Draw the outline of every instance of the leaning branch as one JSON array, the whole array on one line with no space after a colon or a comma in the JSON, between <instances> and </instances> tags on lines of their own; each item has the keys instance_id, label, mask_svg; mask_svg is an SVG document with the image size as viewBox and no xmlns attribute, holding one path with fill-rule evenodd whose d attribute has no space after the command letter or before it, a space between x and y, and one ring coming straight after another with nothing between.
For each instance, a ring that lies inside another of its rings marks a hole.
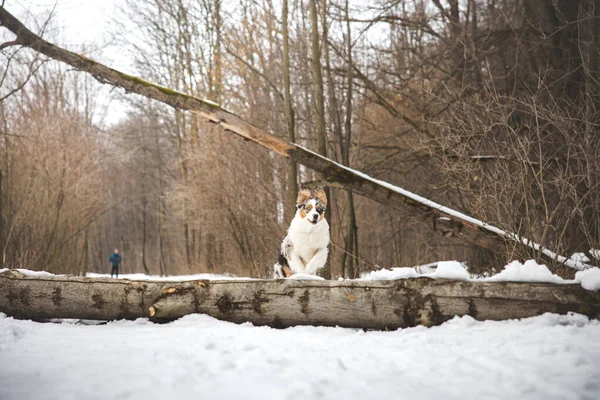
<instances>
[{"instance_id":1,"label":"leaning branch","mask_svg":"<svg viewBox=\"0 0 600 400\"><path fill-rule=\"evenodd\" d=\"M350 190L380 203L402 211L406 211L432 221L432 225L440 230L445 236L458 238L499 253L505 253L508 243L527 248L540 249L540 245L512 233L506 232L469 216L443 206L388 183L380 181L336 163L309 150L268 133L211 101L201 99L144 80L118 71L80 55L61 48L46 41L26 28L22 23L2 7L0 11L0 23L16 35L16 40L19 44L30 48L51 58L65 63L79 70L89 73L100 82L123 88L127 92L136 93L172 106L177 109L187 110L221 126L226 131L231 132L280 154L323 174L324 180L331 185ZM546 249L542 249L541 253L548 262L557 262L576 269L586 269L589 265L562 257Z\"/></svg>"}]
</instances>

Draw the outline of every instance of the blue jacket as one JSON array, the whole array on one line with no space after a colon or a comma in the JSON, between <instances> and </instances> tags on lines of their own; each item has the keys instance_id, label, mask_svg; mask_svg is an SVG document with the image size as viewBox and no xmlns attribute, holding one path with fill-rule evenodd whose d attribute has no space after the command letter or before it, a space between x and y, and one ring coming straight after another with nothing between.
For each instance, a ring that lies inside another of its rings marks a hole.
<instances>
[{"instance_id":1,"label":"blue jacket","mask_svg":"<svg viewBox=\"0 0 600 400\"><path fill-rule=\"evenodd\" d=\"M121 261L121 256L122 255L113 253L111 256L109 261L111 262L113 266L118 267Z\"/></svg>"}]
</instances>

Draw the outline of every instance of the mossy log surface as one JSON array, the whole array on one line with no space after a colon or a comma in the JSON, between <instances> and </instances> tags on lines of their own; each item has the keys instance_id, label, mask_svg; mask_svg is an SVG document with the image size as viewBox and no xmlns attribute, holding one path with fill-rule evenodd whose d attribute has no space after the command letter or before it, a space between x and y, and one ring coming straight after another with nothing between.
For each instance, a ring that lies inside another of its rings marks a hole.
<instances>
[{"instance_id":1,"label":"mossy log surface","mask_svg":"<svg viewBox=\"0 0 600 400\"><path fill-rule=\"evenodd\" d=\"M563 314L572 311L596 318L600 315L600 292L587 291L577 284L556 284L467 282L427 278L387 281L270 280L201 280L171 282L159 281L133 281L124 279L75 277L71 276L27 276L15 271L0 273L0 311L12 317L41 321L56 318L106 320L148 318L157 322L168 322L192 313L204 313L219 319L239 323L247 322L279 328L299 325L332 326L372 329L393 329L418 325L432 326L440 324L456 316L469 315L479 320L500 320L530 317L548 312Z\"/></svg>"},{"instance_id":2,"label":"mossy log surface","mask_svg":"<svg viewBox=\"0 0 600 400\"><path fill-rule=\"evenodd\" d=\"M499 253L507 252L507 241L513 246L526 247L531 251L528 244L510 235L502 235L465 219L445 212L392 189L371 178L359 174L322 156L280 138L263 130L212 102L182 93L115 70L88 58L57 46L46 41L28 29L4 8L0 6L0 23L16 35L16 42L51 58L65 63L79 70L89 73L100 82L123 88L127 92L136 93L169 105L181 110L187 110L223 127L224 131L233 133L267 148L321 173L327 183L331 186L347 189L408 214L421 216L424 221L430 221L432 227L447 237L451 237L481 246ZM539 255L551 262L556 261L544 254Z\"/></svg>"}]
</instances>

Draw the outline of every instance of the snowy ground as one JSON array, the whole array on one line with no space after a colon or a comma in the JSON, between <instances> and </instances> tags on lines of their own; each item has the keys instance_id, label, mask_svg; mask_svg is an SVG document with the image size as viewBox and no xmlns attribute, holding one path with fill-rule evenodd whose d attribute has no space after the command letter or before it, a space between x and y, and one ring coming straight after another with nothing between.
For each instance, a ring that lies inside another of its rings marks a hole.
<instances>
[{"instance_id":1,"label":"snowy ground","mask_svg":"<svg viewBox=\"0 0 600 400\"><path fill-rule=\"evenodd\" d=\"M396 398L431 399L600 399L600 323L579 315L562 316L547 314L521 321L479 322L469 317L456 318L438 327L419 327L390 332L374 332L337 328L296 327L282 330L221 322L205 315L191 315L169 324L159 325L142 320L130 322L119 321L97 326L68 323L57 324L20 321L0 315L0 398L4 400L47 399L386 399Z\"/></svg>"}]
</instances>

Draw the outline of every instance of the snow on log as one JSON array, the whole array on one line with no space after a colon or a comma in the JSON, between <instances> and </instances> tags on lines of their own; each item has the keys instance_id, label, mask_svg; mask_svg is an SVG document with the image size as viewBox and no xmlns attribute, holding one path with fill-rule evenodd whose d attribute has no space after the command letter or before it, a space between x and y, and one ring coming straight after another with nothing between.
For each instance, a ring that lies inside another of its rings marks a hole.
<instances>
[{"instance_id":1,"label":"snow on log","mask_svg":"<svg viewBox=\"0 0 600 400\"><path fill-rule=\"evenodd\" d=\"M61 48L44 40L32 32L4 8L0 6L0 23L16 35L16 42L54 59L65 63L90 74L100 82L123 88L126 92L136 93L172 106L178 109L187 110L223 127L225 131L231 132L263 146L321 173L330 185L348 189L385 205L421 216L448 237L455 237L499 253L506 253L507 243L535 250L540 258L550 262L556 262L578 270L589 269L590 265L558 255L526 238L507 232L462 213L436 203L386 182L380 181L360 172L348 168L300 146L286 141L259 128L212 102L182 93L115 70L88 58Z\"/></svg>"},{"instance_id":2,"label":"snow on log","mask_svg":"<svg viewBox=\"0 0 600 400\"><path fill-rule=\"evenodd\" d=\"M600 292L587 291L578 284L552 284L471 282L424 278L418 278L388 281L264 280L200 280L171 282L163 281L137 281L107 278L87 278L61 275L29 276L10 270L0 274L0 311L10 316L41 321L56 318L106 320L148 318L158 322L171 321L188 314L203 313L222 320L240 323L246 322L280 328L298 325L333 326L372 329L393 329L418 325L432 326L440 324L456 316L469 315L479 320L501 320L530 317L548 312L563 314L574 311L596 319L600 314Z\"/></svg>"}]
</instances>

